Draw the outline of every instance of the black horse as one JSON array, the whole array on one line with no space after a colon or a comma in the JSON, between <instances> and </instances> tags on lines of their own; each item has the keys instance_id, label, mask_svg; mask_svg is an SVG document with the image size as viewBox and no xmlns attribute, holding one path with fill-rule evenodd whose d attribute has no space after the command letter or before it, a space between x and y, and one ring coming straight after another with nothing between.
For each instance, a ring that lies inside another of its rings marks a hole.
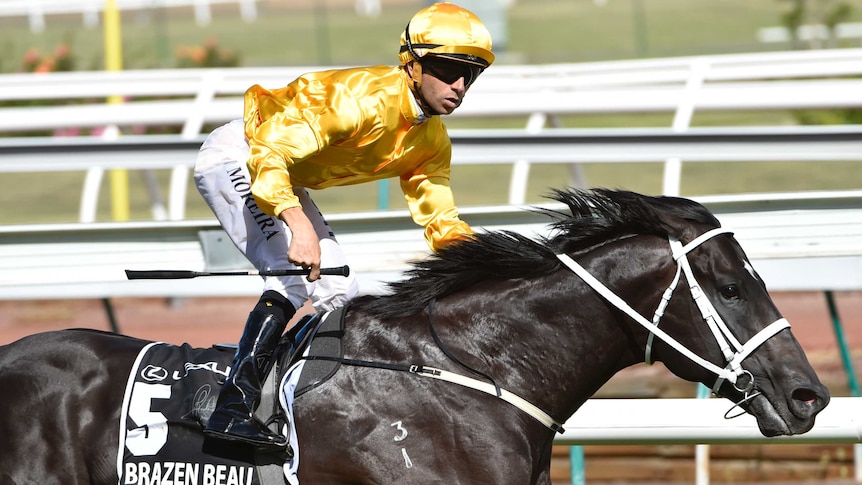
<instances>
[{"instance_id":1,"label":"black horse","mask_svg":"<svg viewBox=\"0 0 862 485\"><path fill-rule=\"evenodd\" d=\"M294 416L300 449L299 480L304 484L465 483L548 485L552 443L558 427L619 370L642 361L660 361L680 378L703 383L756 417L761 432L768 436L808 432L830 398L739 244L703 206L684 198L650 197L623 191L556 191L553 198L569 207L569 211L546 211L553 219L553 237L535 239L509 232L484 232L415 264L404 280L392 284L390 295L358 298L345 309L342 364L331 378L295 399ZM113 334L69 330L29 336L0 350L0 483L117 484L119 436L129 436L118 424L124 397L122 392L135 357L148 342Z\"/></svg>"}]
</instances>

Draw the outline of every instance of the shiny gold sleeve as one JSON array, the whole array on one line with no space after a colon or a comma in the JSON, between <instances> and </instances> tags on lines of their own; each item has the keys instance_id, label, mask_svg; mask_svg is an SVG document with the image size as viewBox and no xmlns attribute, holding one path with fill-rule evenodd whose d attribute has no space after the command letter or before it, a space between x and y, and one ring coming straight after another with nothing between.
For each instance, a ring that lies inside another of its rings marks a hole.
<instances>
[{"instance_id":1,"label":"shiny gold sleeve","mask_svg":"<svg viewBox=\"0 0 862 485\"><path fill-rule=\"evenodd\" d=\"M286 209L301 205L294 193L290 175L290 167L318 153L334 141L350 135L361 120L361 113L355 100L336 86L327 86L319 81L295 83L282 90L270 91L255 85L247 91L245 98L245 129L250 148L248 165L252 178L252 192L258 205L264 212L276 216Z\"/></svg>"},{"instance_id":2,"label":"shiny gold sleeve","mask_svg":"<svg viewBox=\"0 0 862 485\"><path fill-rule=\"evenodd\" d=\"M436 154L428 154L433 157L431 163L425 166L423 171L401 179L401 187L414 222L425 228L425 239L431 249L436 252L451 241L464 238L474 233L468 224L460 219L449 182L450 178L449 162L451 155L451 145L449 144Z\"/></svg>"}]
</instances>

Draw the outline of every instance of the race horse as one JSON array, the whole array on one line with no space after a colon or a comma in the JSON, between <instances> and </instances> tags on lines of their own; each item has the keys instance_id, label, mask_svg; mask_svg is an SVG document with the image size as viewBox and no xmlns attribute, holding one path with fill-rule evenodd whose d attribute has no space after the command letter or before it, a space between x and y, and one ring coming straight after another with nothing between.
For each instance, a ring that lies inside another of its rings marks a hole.
<instances>
[{"instance_id":1,"label":"race horse","mask_svg":"<svg viewBox=\"0 0 862 485\"><path fill-rule=\"evenodd\" d=\"M737 240L704 206L684 198L647 196L625 191L599 190L557 190L550 197L561 205L534 209L550 216L548 236L529 236L506 231L482 231L418 262L385 295L361 296L344 308L338 355L304 362L325 362L338 367L291 403L298 448L298 479L303 484L549 484L553 438L572 414L618 371L638 363L659 361L677 377L707 385L715 395L729 399L728 406L753 414L764 436L803 434L813 427L816 415L828 404L829 396ZM0 482L4 484L115 485L123 472L117 457L136 440L153 440L156 429L124 429L120 422L130 368L148 342L102 331L64 330L29 336L0 348ZM193 483L189 464L181 474L175 463L172 477L125 478L121 483L174 484ZM251 483L247 477L233 477L234 483ZM129 413L153 413L145 406Z\"/></svg>"}]
</instances>

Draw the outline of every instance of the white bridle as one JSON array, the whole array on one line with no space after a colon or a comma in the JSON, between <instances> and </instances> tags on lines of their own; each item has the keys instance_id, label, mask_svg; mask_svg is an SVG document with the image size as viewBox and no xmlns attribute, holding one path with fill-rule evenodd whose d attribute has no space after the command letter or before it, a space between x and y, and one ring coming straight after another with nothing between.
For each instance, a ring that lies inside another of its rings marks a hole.
<instances>
[{"instance_id":1,"label":"white bridle","mask_svg":"<svg viewBox=\"0 0 862 485\"><path fill-rule=\"evenodd\" d=\"M717 228L705 233L685 245L673 236L668 236L673 258L677 263L677 270L674 279L665 291L651 322L642 316L629 305L594 277L585 269L566 254L557 254L557 258L610 303L628 315L650 332L645 351L645 363L651 363L651 349L654 335L694 362L719 376L711 390L715 394L726 379L739 391L747 395L754 387L754 379L751 373L742 368L741 362L767 340L791 324L782 317L764 328L742 345L734 336L703 292L696 280L687 257L688 253L706 241L720 234L733 232L727 229ZM721 350L727 363L724 369L695 354L659 328L659 323L678 283L683 272L689 284L692 296ZM749 382L737 384L741 376L747 376Z\"/></svg>"}]
</instances>

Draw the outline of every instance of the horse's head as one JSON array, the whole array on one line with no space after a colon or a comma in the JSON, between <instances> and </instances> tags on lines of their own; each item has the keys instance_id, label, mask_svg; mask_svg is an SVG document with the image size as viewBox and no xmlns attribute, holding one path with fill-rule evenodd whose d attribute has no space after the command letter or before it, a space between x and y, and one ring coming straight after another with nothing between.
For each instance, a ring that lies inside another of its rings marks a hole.
<instances>
[{"instance_id":1,"label":"horse's head","mask_svg":"<svg viewBox=\"0 0 862 485\"><path fill-rule=\"evenodd\" d=\"M764 283L756 272L739 244L729 232L713 229L700 239L692 237L688 246L672 243L672 253L684 275L676 304L668 307L667 320L675 320L681 341L686 333L694 337L688 345L697 354L722 368L723 374L717 375L706 369L694 378L711 388L717 395L729 398L756 418L761 432L766 436L800 434L812 429L816 415L829 401L829 392L815 374L800 345L791 332L789 323L783 318L771 299ZM672 369L689 364L680 362L681 354L669 351L664 363Z\"/></svg>"},{"instance_id":2,"label":"horse's head","mask_svg":"<svg viewBox=\"0 0 862 485\"><path fill-rule=\"evenodd\" d=\"M633 311L628 315L646 329L646 344L638 337L638 345L645 347L644 360L662 361L668 369L685 379L702 383L756 417L761 432L766 436L799 434L811 430L817 413L828 404L829 394L812 369L801 347L770 297L765 286L731 232L720 227L718 221L703 206L687 199L647 197L627 192L596 191L599 197L560 192L556 197L569 205L573 212L589 218L610 219L618 226L628 226L629 235L643 236L647 256L635 265L652 266L647 283L638 280L640 297L633 297L644 313ZM584 226L577 222L557 224L571 233ZM569 263L564 255L560 258L576 272L583 271ZM578 274L587 281L590 276Z\"/></svg>"}]
</instances>

